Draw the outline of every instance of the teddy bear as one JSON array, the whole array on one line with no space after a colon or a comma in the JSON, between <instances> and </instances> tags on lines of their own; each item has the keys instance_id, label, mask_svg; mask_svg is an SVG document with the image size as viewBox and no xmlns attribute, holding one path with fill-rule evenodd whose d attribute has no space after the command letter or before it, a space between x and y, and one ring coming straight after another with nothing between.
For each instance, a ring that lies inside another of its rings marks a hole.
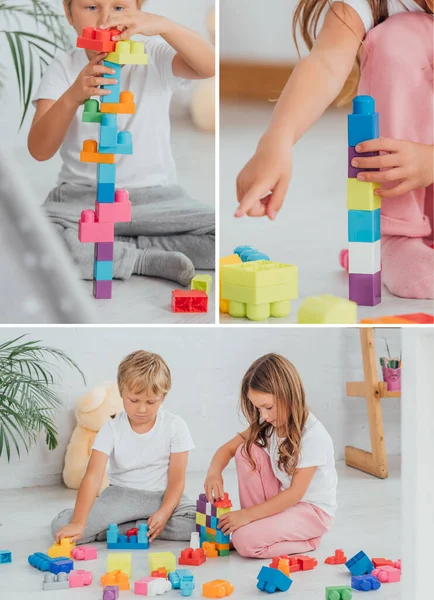
<instances>
[{"instance_id":1,"label":"teddy bear","mask_svg":"<svg viewBox=\"0 0 434 600\"><path fill-rule=\"evenodd\" d=\"M75 411L77 423L66 450L63 477L64 482L67 487L73 489L78 489L84 475L90 455L92 446L97 433L109 418L113 418L123 410L123 404L116 383L105 382L97 386L77 400ZM108 486L108 478L106 473L101 486L100 492Z\"/></svg>"},{"instance_id":2,"label":"teddy bear","mask_svg":"<svg viewBox=\"0 0 434 600\"><path fill-rule=\"evenodd\" d=\"M190 109L193 122L198 129L208 132L214 132L215 128L215 78L211 78L197 83L193 92ZM211 37L213 43L215 43L215 11L212 11L209 16L208 23L208 27Z\"/></svg>"}]
</instances>

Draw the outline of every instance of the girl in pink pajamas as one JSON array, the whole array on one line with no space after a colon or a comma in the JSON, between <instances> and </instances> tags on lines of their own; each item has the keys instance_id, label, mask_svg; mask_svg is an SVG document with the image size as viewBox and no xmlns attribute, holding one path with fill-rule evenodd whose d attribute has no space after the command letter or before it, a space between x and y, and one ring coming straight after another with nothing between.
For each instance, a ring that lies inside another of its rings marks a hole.
<instances>
[{"instance_id":1,"label":"girl in pink pajamas","mask_svg":"<svg viewBox=\"0 0 434 600\"><path fill-rule=\"evenodd\" d=\"M209 502L224 495L222 472L234 456L237 470L241 509L225 514L220 518L219 527L226 534L231 533L233 546L243 556L263 559L286 554L300 554L316 549L322 537L331 527L336 510L336 495L337 477L332 440L327 431L306 406L304 388L297 370L285 357L275 354L267 354L254 362L244 376L241 388L241 409L250 427L217 450L211 462L205 483L205 490Z\"/></svg>"},{"instance_id":2,"label":"girl in pink pajamas","mask_svg":"<svg viewBox=\"0 0 434 600\"><path fill-rule=\"evenodd\" d=\"M239 174L237 182L238 208L234 216L267 216L273 220L282 206L292 175L292 149L296 142L320 117L341 92L361 47L361 75L357 93L373 95L380 118L380 138L360 144L355 150L360 153L379 151L381 156L354 158L353 166L364 169L381 169L381 173L368 171L358 174L359 180L380 182L382 187L376 192L382 199L382 279L389 291L399 297L429 299L434 298L434 258L432 225L433 205L434 147L433 106L434 102L433 51L434 28L432 0L301 0L294 14L294 32L299 31L311 52L295 68L278 102L268 129L260 140L255 154ZM326 15L321 28L317 27L318 18Z\"/></svg>"}]
</instances>

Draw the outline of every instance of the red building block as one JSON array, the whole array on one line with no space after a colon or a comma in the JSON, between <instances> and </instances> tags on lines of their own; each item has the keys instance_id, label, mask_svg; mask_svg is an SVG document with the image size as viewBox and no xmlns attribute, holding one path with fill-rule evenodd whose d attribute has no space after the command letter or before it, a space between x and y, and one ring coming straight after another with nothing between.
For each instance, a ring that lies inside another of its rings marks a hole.
<instances>
[{"instance_id":1,"label":"red building block","mask_svg":"<svg viewBox=\"0 0 434 600\"><path fill-rule=\"evenodd\" d=\"M126 535L128 539L129 540L131 536L138 536L138 528L132 528L126 532Z\"/></svg>"},{"instance_id":2,"label":"red building block","mask_svg":"<svg viewBox=\"0 0 434 600\"><path fill-rule=\"evenodd\" d=\"M300 566L300 570L305 571L309 570L313 570L318 564L318 562L316 558L308 556L300 555L299 555L292 557L295 558ZM291 572L295 572L291 565Z\"/></svg>"},{"instance_id":3,"label":"red building block","mask_svg":"<svg viewBox=\"0 0 434 600\"><path fill-rule=\"evenodd\" d=\"M272 561L268 567L273 568L282 571L285 575L290 576L290 567L289 556L287 555L281 555L283 556L273 557Z\"/></svg>"},{"instance_id":4,"label":"red building block","mask_svg":"<svg viewBox=\"0 0 434 600\"><path fill-rule=\"evenodd\" d=\"M94 242L114 242L114 223L99 223L96 218L96 213L92 210L85 210L82 211L79 223L78 235L80 242L85 243Z\"/></svg>"},{"instance_id":5,"label":"red building block","mask_svg":"<svg viewBox=\"0 0 434 600\"><path fill-rule=\"evenodd\" d=\"M206 556L204 550L201 548L194 550L191 548L187 548L182 551L177 563L180 565L199 566L206 561Z\"/></svg>"},{"instance_id":6,"label":"red building block","mask_svg":"<svg viewBox=\"0 0 434 600\"><path fill-rule=\"evenodd\" d=\"M82 32L82 35L78 37L76 45L79 48L95 51L99 53L104 52L114 52L116 48L116 41L112 41L113 36L118 36L121 32L116 29L102 29L90 27L85 27Z\"/></svg>"},{"instance_id":7,"label":"red building block","mask_svg":"<svg viewBox=\"0 0 434 600\"><path fill-rule=\"evenodd\" d=\"M394 561L382 558L373 558L372 560L371 558L373 565L374 563L374 567L377 568L384 566L390 566L394 567L395 565Z\"/></svg>"},{"instance_id":8,"label":"red building block","mask_svg":"<svg viewBox=\"0 0 434 600\"><path fill-rule=\"evenodd\" d=\"M325 559L325 563L331 565L339 565L344 564L347 562L347 558L344 554L343 550L339 549L335 551L335 555L327 558Z\"/></svg>"},{"instance_id":9,"label":"red building block","mask_svg":"<svg viewBox=\"0 0 434 600\"><path fill-rule=\"evenodd\" d=\"M423 313L416 313L412 314L398 315L399 318L402 318L416 324L434 324L434 315L431 315Z\"/></svg>"},{"instance_id":10,"label":"red building block","mask_svg":"<svg viewBox=\"0 0 434 600\"><path fill-rule=\"evenodd\" d=\"M176 313L193 313L208 312L208 297L205 292L194 290L189 291L179 290L172 290L172 310Z\"/></svg>"},{"instance_id":11,"label":"red building block","mask_svg":"<svg viewBox=\"0 0 434 600\"><path fill-rule=\"evenodd\" d=\"M168 579L167 578L167 572L165 567L162 567L158 569L151 572L151 577Z\"/></svg>"},{"instance_id":12,"label":"red building block","mask_svg":"<svg viewBox=\"0 0 434 600\"><path fill-rule=\"evenodd\" d=\"M96 218L100 224L101 223L130 222L132 217L131 214L131 204L128 191L123 189L115 190L115 196L114 203L102 203L96 202L95 209Z\"/></svg>"},{"instance_id":13,"label":"red building block","mask_svg":"<svg viewBox=\"0 0 434 600\"><path fill-rule=\"evenodd\" d=\"M226 508L230 508L233 506L228 494L229 493L224 493L224 495L223 499L218 499L214 501L214 505L215 507Z\"/></svg>"}]
</instances>

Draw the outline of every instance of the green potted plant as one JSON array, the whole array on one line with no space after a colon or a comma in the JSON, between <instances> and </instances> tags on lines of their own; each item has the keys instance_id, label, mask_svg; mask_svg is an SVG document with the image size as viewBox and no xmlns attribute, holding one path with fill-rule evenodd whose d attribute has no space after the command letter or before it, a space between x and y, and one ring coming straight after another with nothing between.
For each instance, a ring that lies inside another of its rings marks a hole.
<instances>
[{"instance_id":1,"label":"green potted plant","mask_svg":"<svg viewBox=\"0 0 434 600\"><path fill-rule=\"evenodd\" d=\"M6 84L6 63L12 62L14 68L18 86L20 104L22 109L22 116L19 128L21 128L28 110L38 80L58 49L65 50L70 47L71 41L64 25L65 21L64 16L52 6L53 2L49 0L23 0L17 3L13 0L0 0L0 36L6 39L9 53L3 52L0 56L0 92L5 92Z\"/></svg>"},{"instance_id":2,"label":"green potted plant","mask_svg":"<svg viewBox=\"0 0 434 600\"><path fill-rule=\"evenodd\" d=\"M45 435L45 443L51 451L58 446L58 435L54 419L55 412L61 405L61 399L55 389L58 366L54 361L65 364L78 372L85 383L85 376L76 363L61 350L42 345L40 341L24 341L24 335L0 344L0 457L5 452L9 463L11 455L11 447L15 447L18 457L23 446L28 453L30 448L37 440L42 431Z\"/></svg>"}]
</instances>

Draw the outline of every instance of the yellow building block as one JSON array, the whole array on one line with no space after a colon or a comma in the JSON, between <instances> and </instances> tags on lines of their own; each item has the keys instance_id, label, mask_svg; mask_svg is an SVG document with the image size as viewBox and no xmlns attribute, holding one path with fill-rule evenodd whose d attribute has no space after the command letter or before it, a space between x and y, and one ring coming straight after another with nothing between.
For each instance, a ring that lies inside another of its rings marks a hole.
<instances>
[{"instance_id":1,"label":"yellow building block","mask_svg":"<svg viewBox=\"0 0 434 600\"><path fill-rule=\"evenodd\" d=\"M219 270L220 292L219 290L220 296L220 312L225 313L229 313L229 301L222 298L221 292L222 288L222 267L228 265L237 264L241 264L242 262L240 258L237 254L233 254L225 257L221 257L219 261Z\"/></svg>"},{"instance_id":2,"label":"yellow building block","mask_svg":"<svg viewBox=\"0 0 434 600\"><path fill-rule=\"evenodd\" d=\"M231 508L216 507L216 514L217 518L220 518L222 515L231 511Z\"/></svg>"},{"instance_id":3,"label":"yellow building block","mask_svg":"<svg viewBox=\"0 0 434 600\"><path fill-rule=\"evenodd\" d=\"M145 45L141 42L136 42L128 40L116 42L115 51L108 54L104 60L117 64L126 65L137 65L141 64L146 65L148 62L148 56L145 52Z\"/></svg>"},{"instance_id":4,"label":"yellow building block","mask_svg":"<svg viewBox=\"0 0 434 600\"><path fill-rule=\"evenodd\" d=\"M297 283L298 279L298 268L294 265L274 262L270 261L261 260L237 264L226 265L222 267L222 282L235 284L248 287L266 287L290 283Z\"/></svg>"},{"instance_id":5,"label":"yellow building block","mask_svg":"<svg viewBox=\"0 0 434 600\"><path fill-rule=\"evenodd\" d=\"M126 573L130 578L132 574L132 552L123 552L121 553L109 553L107 557L107 572L116 571L120 571Z\"/></svg>"},{"instance_id":6,"label":"yellow building block","mask_svg":"<svg viewBox=\"0 0 434 600\"><path fill-rule=\"evenodd\" d=\"M222 294L223 298L232 301L256 305L261 304L267 304L295 299L298 297L298 288L297 281L278 285L263 287L250 287L229 283L222 281Z\"/></svg>"},{"instance_id":7,"label":"yellow building block","mask_svg":"<svg viewBox=\"0 0 434 600\"><path fill-rule=\"evenodd\" d=\"M338 298L330 295L322 295L308 298L303 302L298 311L298 324L353 324L357 323L357 303L342 298Z\"/></svg>"},{"instance_id":8,"label":"yellow building block","mask_svg":"<svg viewBox=\"0 0 434 600\"><path fill-rule=\"evenodd\" d=\"M204 527L206 527L206 515L201 513L196 512L196 523Z\"/></svg>"},{"instance_id":9,"label":"yellow building block","mask_svg":"<svg viewBox=\"0 0 434 600\"><path fill-rule=\"evenodd\" d=\"M174 554L170 552L160 552L158 553L148 553L148 567L151 572L158 569L164 567L168 574L176 569L176 558Z\"/></svg>"},{"instance_id":10,"label":"yellow building block","mask_svg":"<svg viewBox=\"0 0 434 600\"><path fill-rule=\"evenodd\" d=\"M212 276L208 274L200 274L202 275L197 275L192 279L191 284L191 290L204 291L208 296L211 294L212 286Z\"/></svg>"},{"instance_id":11,"label":"yellow building block","mask_svg":"<svg viewBox=\"0 0 434 600\"><path fill-rule=\"evenodd\" d=\"M372 211L381 208L381 197L374 195L374 190L382 187L377 183L360 181L354 178L347 178L347 206L348 210L357 210Z\"/></svg>"},{"instance_id":12,"label":"yellow building block","mask_svg":"<svg viewBox=\"0 0 434 600\"><path fill-rule=\"evenodd\" d=\"M76 546L75 542L71 543L69 538L63 538L60 543L56 543L51 546L47 552L47 555L52 558L64 557L71 558L71 552Z\"/></svg>"}]
</instances>

